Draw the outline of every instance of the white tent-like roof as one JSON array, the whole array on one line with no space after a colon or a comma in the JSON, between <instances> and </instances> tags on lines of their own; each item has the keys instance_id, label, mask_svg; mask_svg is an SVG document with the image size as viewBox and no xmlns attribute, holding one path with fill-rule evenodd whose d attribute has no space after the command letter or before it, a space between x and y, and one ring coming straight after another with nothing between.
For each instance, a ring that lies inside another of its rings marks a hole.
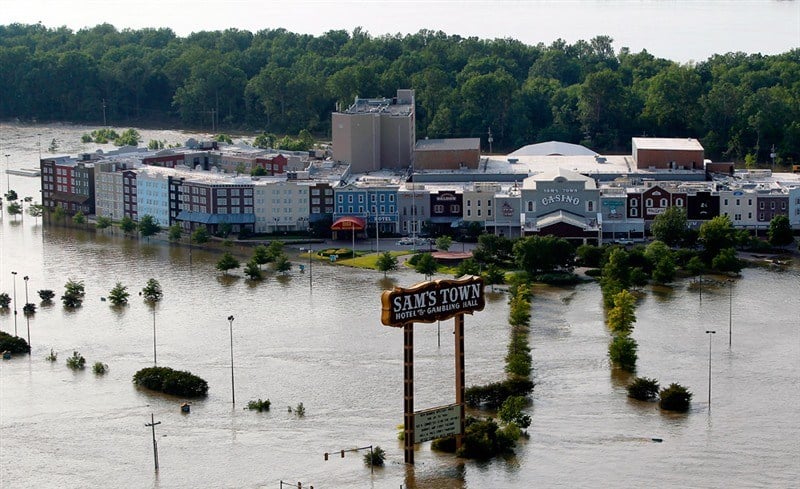
<instances>
[{"instance_id":1,"label":"white tent-like roof","mask_svg":"<svg viewBox=\"0 0 800 489\"><path fill-rule=\"evenodd\" d=\"M599 154L585 147L580 145L556 141L550 141L541 143L528 145L521 148L509 154L508 157L523 156L594 156Z\"/></svg>"}]
</instances>

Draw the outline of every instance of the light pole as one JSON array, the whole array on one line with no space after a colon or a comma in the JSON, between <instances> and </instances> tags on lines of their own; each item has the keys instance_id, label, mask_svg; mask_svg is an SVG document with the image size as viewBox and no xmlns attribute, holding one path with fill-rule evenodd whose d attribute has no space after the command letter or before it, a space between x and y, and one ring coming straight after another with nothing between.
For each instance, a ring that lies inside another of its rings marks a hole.
<instances>
[{"instance_id":1,"label":"light pole","mask_svg":"<svg viewBox=\"0 0 800 489\"><path fill-rule=\"evenodd\" d=\"M235 399L234 376L234 365L233 348L233 344L232 325L235 318L231 314L228 318L230 334L230 346L231 368L231 384L232 404L235 404Z\"/></svg>"},{"instance_id":2,"label":"light pole","mask_svg":"<svg viewBox=\"0 0 800 489\"><path fill-rule=\"evenodd\" d=\"M17 309L16 292L16 279L17 271L11 271L13 278L13 302L14 308L13 312L14 318L14 326L15 336L17 336L17 315L18 313Z\"/></svg>"},{"instance_id":3,"label":"light pole","mask_svg":"<svg viewBox=\"0 0 800 489\"><path fill-rule=\"evenodd\" d=\"M706 330L705 333L709 335L709 347L708 370L708 408L710 413L711 405L711 392L712 381L711 358L711 343L712 335L716 333L716 331L710 330Z\"/></svg>"},{"instance_id":4,"label":"light pole","mask_svg":"<svg viewBox=\"0 0 800 489\"><path fill-rule=\"evenodd\" d=\"M155 301L152 305L153 315L153 338L154 360L154 365L157 365L157 361L156 338L156 305Z\"/></svg>"},{"instance_id":5,"label":"light pole","mask_svg":"<svg viewBox=\"0 0 800 489\"><path fill-rule=\"evenodd\" d=\"M6 169L7 179L7 192L10 191L10 177L8 171L10 167L9 158L12 155L8 154L5 154L7 170Z\"/></svg>"},{"instance_id":6,"label":"light pole","mask_svg":"<svg viewBox=\"0 0 800 489\"><path fill-rule=\"evenodd\" d=\"M313 290L312 273L312 258L313 250L309 247L308 251L309 257L309 286L310 290Z\"/></svg>"},{"instance_id":7,"label":"light pole","mask_svg":"<svg viewBox=\"0 0 800 489\"><path fill-rule=\"evenodd\" d=\"M728 280L729 294L729 350L732 346L732 288L733 280Z\"/></svg>"},{"instance_id":8,"label":"light pole","mask_svg":"<svg viewBox=\"0 0 800 489\"><path fill-rule=\"evenodd\" d=\"M28 306L28 283L29 277L24 275L23 279L25 283L25 305L22 311L26 311ZM26 314L27 334L27 339L29 347L31 343L30 340L29 314Z\"/></svg>"}]
</instances>

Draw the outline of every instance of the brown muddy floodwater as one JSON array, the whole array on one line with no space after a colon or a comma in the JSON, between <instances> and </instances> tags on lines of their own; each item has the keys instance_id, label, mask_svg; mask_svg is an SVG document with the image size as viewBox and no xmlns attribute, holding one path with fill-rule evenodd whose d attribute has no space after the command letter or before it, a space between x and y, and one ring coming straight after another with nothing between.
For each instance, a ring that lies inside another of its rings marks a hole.
<instances>
[{"instance_id":1,"label":"brown muddy floodwater","mask_svg":"<svg viewBox=\"0 0 800 489\"><path fill-rule=\"evenodd\" d=\"M0 292L13 293L15 270L17 302L24 304L26 275L30 301L39 303L36 290L50 288L60 295L67 279L83 280L87 290L83 307L67 312L58 301L40 309L30 321L31 355L0 362L0 487L279 487L280 481L302 482L304 487L447 488L602 487L797 487L800 470L800 270L795 263L785 271L749 267L733 285L704 288L702 298L683 281L669 289L647 290L637 309L634 336L639 344L638 374L687 386L694 394L691 411L686 415L663 414L654 404L631 401L625 396L626 377L612 374L606 355L609 335L604 325L599 288L593 283L562 289L538 287L532 303L531 343L536 386L529 412L533 420L529 439L518 446L515 457L479 463L434 453L427 442L419 447L414 468L406 468L396 428L402 421L402 331L380 326L380 292L393 284L410 285L421 277L404 269L384 281L381 273L315 263L311 290L307 270L249 285L241 276L223 277L214 269L218 254L184 248L126 238L116 234L46 225L28 216L14 220L4 213L0 227ZM468 385L501 380L508 336L506 295L492 295L485 310L466 319L466 376ZM180 414L181 399L141 391L130 383L133 373L153 363L153 315L136 294L152 276L161 282L165 295L156 312L158 364L195 373L210 382L209 397L193 402L190 414ZM437 325L418 325L416 337L416 408L421 409L450 403L454 397L452 322L441 323L441 348L437 347ZM60 139L63 155L89 150L75 141L90 128L66 126L25 127L0 125L0 143L13 168L34 167L38 158L37 140ZM386 449L387 465L372 475L356 453L324 460L323 453L372 444ZM68 370L64 361L74 350L111 368L105 376ZM133 293L129 306L117 310L101 300L119 280ZM11 188L38 200L38 179L10 175ZM233 315L236 406L231 404L229 315ZM248 399L270 398L273 409L265 414L243 410ZM160 469L154 474L150 414L156 415ZM188 136L168 131L142 131L146 138L181 141ZM708 404L709 328L718 331L711 339L712 410ZM0 313L0 330L14 333L13 313ZM286 410L302 401L307 415L300 419ZM25 338L28 324L20 312L16 328ZM57 363L44 360L51 348L59 354ZM732 327L732 348L728 347L729 309Z\"/></svg>"}]
</instances>

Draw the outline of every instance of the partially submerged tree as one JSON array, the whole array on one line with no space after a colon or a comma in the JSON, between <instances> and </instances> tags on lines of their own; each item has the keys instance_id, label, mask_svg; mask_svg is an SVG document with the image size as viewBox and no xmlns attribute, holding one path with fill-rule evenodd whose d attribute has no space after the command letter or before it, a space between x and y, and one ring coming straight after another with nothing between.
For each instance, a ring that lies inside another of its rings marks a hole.
<instances>
[{"instance_id":1,"label":"partially submerged tree","mask_svg":"<svg viewBox=\"0 0 800 489\"><path fill-rule=\"evenodd\" d=\"M85 290L83 282L70 279L65 285L65 291L61 298L64 306L68 308L76 308L82 306L82 301L85 295Z\"/></svg>"},{"instance_id":2,"label":"partially submerged tree","mask_svg":"<svg viewBox=\"0 0 800 489\"><path fill-rule=\"evenodd\" d=\"M398 266L398 262L397 257L388 251L386 251L379 256L376 262L376 266L378 267L378 270L383 272L385 277L387 276L387 272L397 270Z\"/></svg>"},{"instance_id":3,"label":"partially submerged tree","mask_svg":"<svg viewBox=\"0 0 800 489\"><path fill-rule=\"evenodd\" d=\"M159 282L155 278L150 278L147 283L145 287L142 289L141 293L145 301L149 303L154 304L160 301L163 297L163 292Z\"/></svg>"},{"instance_id":4,"label":"partially submerged tree","mask_svg":"<svg viewBox=\"0 0 800 489\"><path fill-rule=\"evenodd\" d=\"M113 305L118 306L125 305L128 303L128 299L130 295L127 291L127 287L123 285L119 282L117 282L114 288L111 289L108 296L109 300Z\"/></svg>"},{"instance_id":5,"label":"partially submerged tree","mask_svg":"<svg viewBox=\"0 0 800 489\"><path fill-rule=\"evenodd\" d=\"M216 264L216 269L221 271L227 275L228 271L232 269L239 268L240 262L230 253L226 251Z\"/></svg>"}]
</instances>

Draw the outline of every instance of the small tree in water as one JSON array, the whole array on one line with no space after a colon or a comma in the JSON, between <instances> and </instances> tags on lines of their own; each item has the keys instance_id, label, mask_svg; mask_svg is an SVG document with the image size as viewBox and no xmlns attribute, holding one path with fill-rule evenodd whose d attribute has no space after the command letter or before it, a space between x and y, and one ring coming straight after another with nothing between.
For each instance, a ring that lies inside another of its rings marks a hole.
<instances>
[{"instance_id":1,"label":"small tree in water","mask_svg":"<svg viewBox=\"0 0 800 489\"><path fill-rule=\"evenodd\" d=\"M148 280L146 286L142 290L142 294L145 301L149 303L154 304L160 301L163 296L163 292L161 288L160 283L156 279L152 278Z\"/></svg>"},{"instance_id":2,"label":"small tree in water","mask_svg":"<svg viewBox=\"0 0 800 489\"><path fill-rule=\"evenodd\" d=\"M396 257L387 251L380 255L376 263L378 270L383 272L385 278L388 271L392 271L397 270L398 266L398 261Z\"/></svg>"},{"instance_id":3,"label":"small tree in water","mask_svg":"<svg viewBox=\"0 0 800 489\"><path fill-rule=\"evenodd\" d=\"M109 300L113 305L118 306L126 305L130 294L127 291L127 287L123 285L118 281L115 286L109 293Z\"/></svg>"}]
</instances>

